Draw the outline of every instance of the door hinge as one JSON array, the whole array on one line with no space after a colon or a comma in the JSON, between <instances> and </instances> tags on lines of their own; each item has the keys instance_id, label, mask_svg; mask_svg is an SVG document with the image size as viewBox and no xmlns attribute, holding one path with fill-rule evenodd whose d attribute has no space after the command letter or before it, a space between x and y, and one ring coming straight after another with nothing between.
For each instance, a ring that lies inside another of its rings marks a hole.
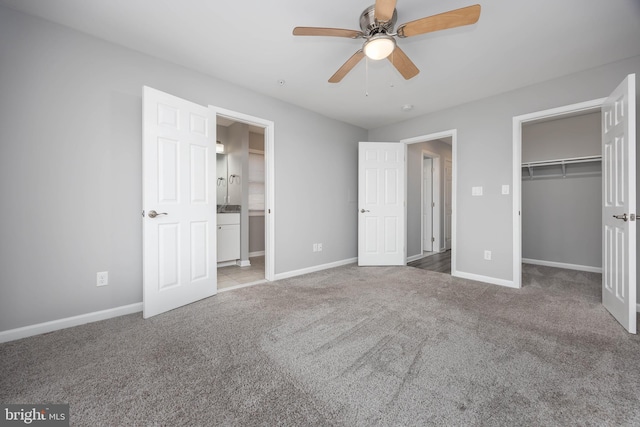
<instances>
[{"instance_id":1,"label":"door hinge","mask_svg":"<svg viewBox=\"0 0 640 427\"><path fill-rule=\"evenodd\" d=\"M435 207L435 202L432 202L432 207Z\"/></svg>"},{"instance_id":2,"label":"door hinge","mask_svg":"<svg viewBox=\"0 0 640 427\"><path fill-rule=\"evenodd\" d=\"M435 237L432 237L431 241L434 242L435 242Z\"/></svg>"},{"instance_id":3,"label":"door hinge","mask_svg":"<svg viewBox=\"0 0 640 427\"><path fill-rule=\"evenodd\" d=\"M631 215L630 213L630 221L635 221L636 219L636 215L632 213Z\"/></svg>"},{"instance_id":4,"label":"door hinge","mask_svg":"<svg viewBox=\"0 0 640 427\"><path fill-rule=\"evenodd\" d=\"M142 211L142 217L146 216L145 215L145 211L143 209Z\"/></svg>"}]
</instances>

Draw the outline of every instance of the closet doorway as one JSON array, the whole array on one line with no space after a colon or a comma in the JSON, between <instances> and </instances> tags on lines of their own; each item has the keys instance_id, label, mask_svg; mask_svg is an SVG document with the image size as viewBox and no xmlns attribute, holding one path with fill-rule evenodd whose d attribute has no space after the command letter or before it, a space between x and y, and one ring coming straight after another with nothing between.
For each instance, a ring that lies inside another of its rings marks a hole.
<instances>
[{"instance_id":1,"label":"closet doorway","mask_svg":"<svg viewBox=\"0 0 640 427\"><path fill-rule=\"evenodd\" d=\"M222 109L216 107L217 137L217 220L218 246L217 250L218 290L224 291L274 280L274 243L273 184L274 180L273 161L273 122Z\"/></svg>"},{"instance_id":2,"label":"closet doorway","mask_svg":"<svg viewBox=\"0 0 640 427\"><path fill-rule=\"evenodd\" d=\"M521 288L523 264L536 265L597 273L602 272L601 205L601 144L600 117L603 98L592 101L553 109L514 118L514 228L514 285Z\"/></svg>"}]
</instances>

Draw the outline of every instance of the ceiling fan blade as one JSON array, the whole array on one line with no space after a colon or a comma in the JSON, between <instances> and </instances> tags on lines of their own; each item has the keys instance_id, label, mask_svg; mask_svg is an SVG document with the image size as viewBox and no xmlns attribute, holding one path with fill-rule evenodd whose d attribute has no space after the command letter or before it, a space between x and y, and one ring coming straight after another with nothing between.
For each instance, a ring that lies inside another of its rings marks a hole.
<instances>
[{"instance_id":1,"label":"ceiling fan blade","mask_svg":"<svg viewBox=\"0 0 640 427\"><path fill-rule=\"evenodd\" d=\"M363 32L355 30L332 28L313 27L295 27L293 31L293 35L298 36L330 36L337 37L356 38L363 37Z\"/></svg>"},{"instance_id":2,"label":"ceiling fan blade","mask_svg":"<svg viewBox=\"0 0 640 427\"><path fill-rule=\"evenodd\" d=\"M376 0L374 12L374 16L376 20L383 22L389 21L393 16L394 11L396 6L396 0Z\"/></svg>"},{"instance_id":3,"label":"ceiling fan blade","mask_svg":"<svg viewBox=\"0 0 640 427\"><path fill-rule=\"evenodd\" d=\"M427 33L476 23L480 16L481 6L477 4L475 5L466 7L423 18L400 25L397 31L399 37L409 37Z\"/></svg>"},{"instance_id":4,"label":"ceiling fan blade","mask_svg":"<svg viewBox=\"0 0 640 427\"><path fill-rule=\"evenodd\" d=\"M331 83L336 83L340 82L349 71L351 71L364 56L363 50L359 50L342 65L334 74L328 81Z\"/></svg>"},{"instance_id":5,"label":"ceiling fan blade","mask_svg":"<svg viewBox=\"0 0 640 427\"><path fill-rule=\"evenodd\" d=\"M416 66L402 50L397 46L396 46L392 54L387 57L389 60L406 80L410 79L417 75L420 71Z\"/></svg>"}]
</instances>

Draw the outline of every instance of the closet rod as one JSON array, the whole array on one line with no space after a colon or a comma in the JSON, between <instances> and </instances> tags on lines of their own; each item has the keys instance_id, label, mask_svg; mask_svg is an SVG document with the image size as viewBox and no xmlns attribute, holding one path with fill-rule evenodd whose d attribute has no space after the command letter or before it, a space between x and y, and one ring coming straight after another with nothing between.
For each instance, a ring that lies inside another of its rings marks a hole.
<instances>
[{"instance_id":1,"label":"closet rod","mask_svg":"<svg viewBox=\"0 0 640 427\"><path fill-rule=\"evenodd\" d=\"M537 161L522 163L522 168L526 167L528 170L530 179L533 179L534 177L533 171L534 167L549 166L560 165L562 168L562 177L566 178L566 165L593 162L601 162L603 156L597 155L599 156L588 156L569 158L540 161ZM547 177L553 177L553 175L544 175ZM577 174L573 175L577 177Z\"/></svg>"},{"instance_id":2,"label":"closet rod","mask_svg":"<svg viewBox=\"0 0 640 427\"><path fill-rule=\"evenodd\" d=\"M593 162L598 162L602 160L601 154L596 156L589 156L569 158L547 160L539 161L535 161L522 163L522 167L550 166L554 165L571 164Z\"/></svg>"}]
</instances>

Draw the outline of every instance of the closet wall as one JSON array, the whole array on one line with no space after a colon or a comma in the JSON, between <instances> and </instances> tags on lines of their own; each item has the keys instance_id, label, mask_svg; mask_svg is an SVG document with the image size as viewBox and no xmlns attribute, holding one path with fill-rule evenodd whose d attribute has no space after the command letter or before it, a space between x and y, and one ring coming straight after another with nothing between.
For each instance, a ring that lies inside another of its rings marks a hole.
<instances>
[{"instance_id":1,"label":"closet wall","mask_svg":"<svg viewBox=\"0 0 640 427\"><path fill-rule=\"evenodd\" d=\"M533 168L533 178L529 178L529 168L522 168L522 256L524 262L540 261L567 264L589 268L601 268L602 261L601 212L601 161L567 165L563 176L562 166L556 165ZM522 129L522 163L601 155L601 135L600 112L524 125Z\"/></svg>"}]
</instances>

